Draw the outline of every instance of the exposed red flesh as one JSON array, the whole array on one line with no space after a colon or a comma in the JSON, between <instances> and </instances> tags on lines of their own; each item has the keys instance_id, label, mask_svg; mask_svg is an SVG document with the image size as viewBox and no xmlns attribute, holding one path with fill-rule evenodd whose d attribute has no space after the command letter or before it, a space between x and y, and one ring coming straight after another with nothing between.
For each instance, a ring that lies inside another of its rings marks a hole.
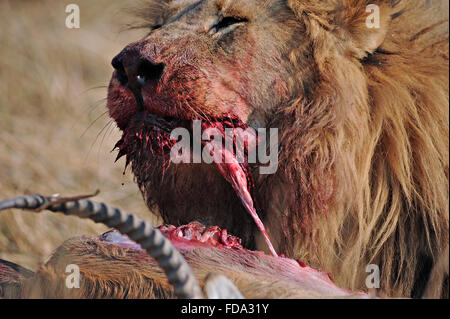
<instances>
[{"instance_id":1,"label":"exposed red flesh","mask_svg":"<svg viewBox=\"0 0 450 319\"><path fill-rule=\"evenodd\" d=\"M187 245L193 247L196 245L201 246L212 247L210 246L219 247L243 249L240 238L228 234L227 230L216 226L206 227L202 224L197 222L192 222L190 224L178 227L167 225L160 226L159 229L164 235L172 241L182 243L185 240Z\"/></svg>"}]
</instances>

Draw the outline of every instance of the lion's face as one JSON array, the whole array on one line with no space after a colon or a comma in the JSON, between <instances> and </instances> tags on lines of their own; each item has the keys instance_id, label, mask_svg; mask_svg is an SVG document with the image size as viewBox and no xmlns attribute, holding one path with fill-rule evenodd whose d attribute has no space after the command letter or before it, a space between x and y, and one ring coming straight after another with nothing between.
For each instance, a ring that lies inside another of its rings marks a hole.
<instances>
[{"instance_id":1,"label":"lion's face","mask_svg":"<svg viewBox=\"0 0 450 319\"><path fill-rule=\"evenodd\" d=\"M293 14L283 5L283 1L269 1L262 7L260 1L189 1L170 1L165 5L158 5L158 13L152 12L155 17L151 31L147 37L126 47L113 61L115 71L110 84L108 104L111 114L122 130L126 129L133 117L141 111L167 118L188 119L207 117L218 118L237 118L253 126L265 126L267 119L267 113L291 97L296 85L289 81L292 71L287 59L289 41L293 41ZM301 41L297 34L295 41Z\"/></svg>"},{"instance_id":2,"label":"lion's face","mask_svg":"<svg viewBox=\"0 0 450 319\"><path fill-rule=\"evenodd\" d=\"M254 222L248 217L233 190L212 165L172 165L166 170L160 155L149 151L142 141L152 144L156 139L166 147L170 130L177 127L191 128L189 123L194 119L219 122L228 121L255 128L269 127L277 108L298 95L299 83L293 81L295 68L290 61L288 48L298 45L302 40L301 26L283 0L266 1L264 6L257 0L225 1L193 1L185 0L152 5L150 18L151 30L148 36L142 40L128 45L112 62L115 70L111 80L108 96L108 106L111 117L115 119L124 136L118 145L121 155L126 155L149 204L157 204L166 222L177 224L190 222L196 219L208 224L217 224L247 239Z\"/></svg>"}]
</instances>

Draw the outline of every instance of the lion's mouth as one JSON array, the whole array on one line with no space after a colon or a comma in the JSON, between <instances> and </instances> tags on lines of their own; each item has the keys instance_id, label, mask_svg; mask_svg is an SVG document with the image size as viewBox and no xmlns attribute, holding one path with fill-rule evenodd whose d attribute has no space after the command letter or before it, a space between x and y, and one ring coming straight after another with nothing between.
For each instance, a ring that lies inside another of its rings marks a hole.
<instances>
[{"instance_id":1,"label":"lion's mouth","mask_svg":"<svg viewBox=\"0 0 450 319\"><path fill-rule=\"evenodd\" d=\"M201 136L202 153L207 153L213 158L213 163L220 173L231 185L245 208L249 213L262 233L270 251L273 255L278 256L257 213L250 193L253 182L248 162L248 153L258 145L258 136L246 133L243 137L242 132L248 132L248 126L237 118L233 117L214 118L205 116L203 120L195 121L162 116L141 112L131 120L121 139L116 145L119 151L117 159L126 156L127 166L131 159L130 152L149 152L154 156L162 159L163 173L171 163L173 154L172 150L178 141L171 133L176 129L183 128L190 132L192 136L191 142L195 143L199 139L194 136L196 131L195 124L201 125L197 128ZM220 142L208 135L211 130L221 137ZM192 151L191 161L196 154Z\"/></svg>"},{"instance_id":2,"label":"lion's mouth","mask_svg":"<svg viewBox=\"0 0 450 319\"><path fill-rule=\"evenodd\" d=\"M137 140L139 139L142 150L147 150L151 152L153 156L158 156L167 159L173 146L177 142L171 138L171 132L177 128L189 128L189 121L170 117L163 117L158 115L142 112L137 114L130 122L125 130L121 139L114 147L119 149L119 152L116 161L122 157L129 154L131 145Z\"/></svg>"}]
</instances>

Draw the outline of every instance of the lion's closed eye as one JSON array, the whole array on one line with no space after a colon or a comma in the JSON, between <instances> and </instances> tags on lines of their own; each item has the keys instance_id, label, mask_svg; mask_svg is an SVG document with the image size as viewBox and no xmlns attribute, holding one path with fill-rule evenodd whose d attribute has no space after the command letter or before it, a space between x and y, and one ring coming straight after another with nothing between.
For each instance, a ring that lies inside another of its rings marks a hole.
<instances>
[{"instance_id":1,"label":"lion's closed eye","mask_svg":"<svg viewBox=\"0 0 450 319\"><path fill-rule=\"evenodd\" d=\"M226 17L221 17L217 19L210 29L210 32L214 34L219 33L223 34L233 30L240 25L241 25L248 22L249 20L248 19L243 17L229 16L224 16Z\"/></svg>"},{"instance_id":2,"label":"lion's closed eye","mask_svg":"<svg viewBox=\"0 0 450 319\"><path fill-rule=\"evenodd\" d=\"M220 19L218 23L214 26L217 30L224 29L232 25L234 25L240 23L248 22L248 19L239 17L229 16L231 17L224 17L221 19Z\"/></svg>"}]
</instances>

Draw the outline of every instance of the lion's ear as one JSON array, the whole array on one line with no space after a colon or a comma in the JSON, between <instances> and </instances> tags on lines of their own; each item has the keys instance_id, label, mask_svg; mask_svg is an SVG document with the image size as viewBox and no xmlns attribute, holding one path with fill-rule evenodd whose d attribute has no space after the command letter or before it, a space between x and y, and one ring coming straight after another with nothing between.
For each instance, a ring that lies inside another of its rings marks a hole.
<instances>
[{"instance_id":1,"label":"lion's ear","mask_svg":"<svg viewBox=\"0 0 450 319\"><path fill-rule=\"evenodd\" d=\"M362 58L378 49L384 41L391 22L392 8L390 4L384 3L375 4L373 0L368 4L364 4L369 1L343 1L346 2L356 2L361 4L361 5L344 9L345 14L342 18L343 23L339 26L346 32L349 34L357 54L359 58Z\"/></svg>"},{"instance_id":2,"label":"lion's ear","mask_svg":"<svg viewBox=\"0 0 450 319\"><path fill-rule=\"evenodd\" d=\"M311 0L288 0L288 5L300 19L305 20L312 21L327 30L331 32L341 39L341 43L348 43L354 53L358 58L362 58L369 54L374 52L383 42L387 34L394 10L392 3L396 1L382 0L327 0L323 1Z\"/></svg>"}]
</instances>

